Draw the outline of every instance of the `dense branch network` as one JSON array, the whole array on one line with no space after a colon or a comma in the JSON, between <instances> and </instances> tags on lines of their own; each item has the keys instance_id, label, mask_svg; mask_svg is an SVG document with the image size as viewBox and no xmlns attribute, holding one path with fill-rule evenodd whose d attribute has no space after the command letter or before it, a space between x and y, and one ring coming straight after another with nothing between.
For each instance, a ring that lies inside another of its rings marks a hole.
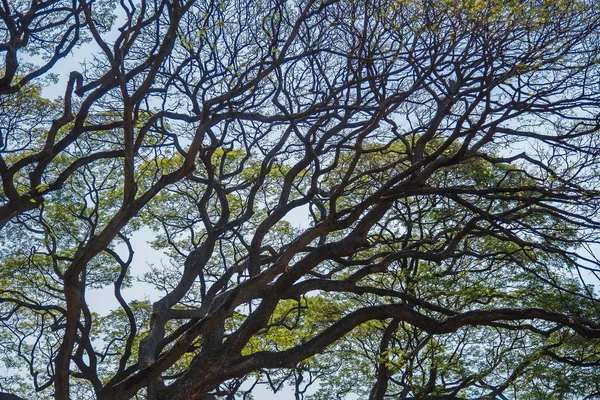
<instances>
[{"instance_id":1,"label":"dense branch network","mask_svg":"<svg viewBox=\"0 0 600 400\"><path fill-rule=\"evenodd\" d=\"M600 11L594 1L334 0L283 1L142 0L138 1L35 0L0 3L0 261L0 348L7 367L0 390L24 397L123 399L172 399L245 398L261 384L277 392L288 386L298 399L339 398L352 394L371 399L454 399L505 394L525 398L593 396L599 394L600 316L597 289L600 262L594 254L599 239L600 59L598 40ZM85 47L94 48L81 66L53 84L59 61ZM141 265L137 238L147 236L162 256L150 269ZM99 312L89 302L96 291L110 292L116 308ZM44 92L62 86L63 95L48 99ZM152 293L139 294L137 287L152 287Z\"/></svg>"}]
</instances>

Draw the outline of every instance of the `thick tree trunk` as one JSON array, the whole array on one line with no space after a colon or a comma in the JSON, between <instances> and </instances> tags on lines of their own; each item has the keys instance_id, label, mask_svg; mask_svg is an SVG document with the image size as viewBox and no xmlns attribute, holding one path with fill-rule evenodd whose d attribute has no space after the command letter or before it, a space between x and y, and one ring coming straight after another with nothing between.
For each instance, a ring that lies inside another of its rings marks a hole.
<instances>
[{"instance_id":1,"label":"thick tree trunk","mask_svg":"<svg viewBox=\"0 0 600 400\"><path fill-rule=\"evenodd\" d=\"M16 395L2 392L0 392L0 400L26 400Z\"/></svg>"}]
</instances>

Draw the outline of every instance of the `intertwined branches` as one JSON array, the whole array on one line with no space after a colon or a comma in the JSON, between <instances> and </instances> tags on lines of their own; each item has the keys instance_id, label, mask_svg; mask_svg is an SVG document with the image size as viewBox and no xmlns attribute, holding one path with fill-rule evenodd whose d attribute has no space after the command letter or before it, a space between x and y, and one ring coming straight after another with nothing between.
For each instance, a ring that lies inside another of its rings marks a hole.
<instances>
[{"instance_id":1,"label":"intertwined branches","mask_svg":"<svg viewBox=\"0 0 600 400\"><path fill-rule=\"evenodd\" d=\"M290 382L298 398L308 396L307 384L319 383L315 397L331 398L351 392L372 399L454 398L508 393L527 399L597 394L598 337L597 260L593 255L598 238L598 103L598 10L595 2L533 1L183 1L89 1L3 2L0 8L3 76L0 80L1 247L0 343L12 377L0 382L9 391L104 399L245 397L260 383L277 391ZM57 61L88 41L96 50L70 74L62 97L50 101L41 94ZM161 265L137 277L133 238L153 230L153 246L165 253ZM110 287L118 308L99 316L88 306L89 291ZM142 281L158 289L151 303L141 295L134 301L123 290Z\"/></svg>"}]
</instances>

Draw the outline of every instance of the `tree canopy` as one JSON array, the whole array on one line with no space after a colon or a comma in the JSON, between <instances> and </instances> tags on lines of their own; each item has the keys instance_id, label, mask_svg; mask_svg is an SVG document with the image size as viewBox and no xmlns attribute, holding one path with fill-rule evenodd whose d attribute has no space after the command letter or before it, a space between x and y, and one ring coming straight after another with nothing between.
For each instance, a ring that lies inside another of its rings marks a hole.
<instances>
[{"instance_id":1,"label":"tree canopy","mask_svg":"<svg viewBox=\"0 0 600 400\"><path fill-rule=\"evenodd\" d=\"M600 259L600 6L593 0L55 0L0 1L0 357L5 366L0 375L0 395L31 399L249 399L259 386L300 399L466 399L503 396L513 399L588 399L600 397ZM145 249L133 243L141 238L160 256L149 266L143 264ZM90 299L99 292L113 308L95 311Z\"/></svg>"}]
</instances>

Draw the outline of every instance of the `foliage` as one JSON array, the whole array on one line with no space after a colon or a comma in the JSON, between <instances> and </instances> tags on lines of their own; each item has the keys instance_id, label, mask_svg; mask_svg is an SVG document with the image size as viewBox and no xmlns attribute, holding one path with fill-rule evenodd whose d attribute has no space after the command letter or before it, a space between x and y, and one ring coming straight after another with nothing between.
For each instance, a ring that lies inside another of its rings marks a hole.
<instances>
[{"instance_id":1,"label":"foliage","mask_svg":"<svg viewBox=\"0 0 600 400\"><path fill-rule=\"evenodd\" d=\"M0 375L0 390L29 399L249 399L259 385L303 399L462 399L503 395L515 399L589 399L600 395L600 318L598 242L600 238L600 86L599 8L595 1L365 0L284 0L19 1L0 4L0 357L6 367ZM66 77L59 61L85 49L90 53ZM92 300L100 294L114 308L97 309ZM158 255L150 267L143 264L151 250Z\"/></svg>"}]
</instances>

